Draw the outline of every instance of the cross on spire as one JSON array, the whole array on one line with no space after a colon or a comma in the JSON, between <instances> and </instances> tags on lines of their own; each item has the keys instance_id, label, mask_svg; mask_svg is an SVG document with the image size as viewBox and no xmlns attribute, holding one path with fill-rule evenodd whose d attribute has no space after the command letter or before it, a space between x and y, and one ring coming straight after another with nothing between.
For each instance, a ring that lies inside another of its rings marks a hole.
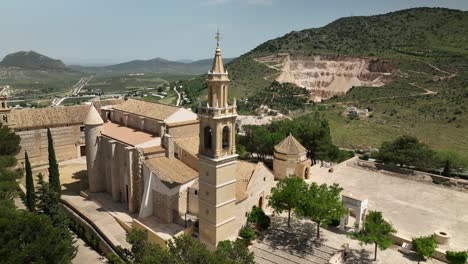
<instances>
[{"instance_id":1,"label":"cross on spire","mask_svg":"<svg viewBox=\"0 0 468 264\"><path fill-rule=\"evenodd\" d=\"M221 38L221 32L220 34L219 29L218 27L217 32L215 36L216 41L217 39L217 45L219 48L219 42Z\"/></svg>"}]
</instances>

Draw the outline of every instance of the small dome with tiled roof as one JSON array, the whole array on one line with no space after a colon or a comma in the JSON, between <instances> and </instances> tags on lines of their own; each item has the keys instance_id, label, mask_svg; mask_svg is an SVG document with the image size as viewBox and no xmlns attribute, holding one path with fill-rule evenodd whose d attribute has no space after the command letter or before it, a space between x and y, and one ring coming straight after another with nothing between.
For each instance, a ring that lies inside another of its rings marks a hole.
<instances>
[{"instance_id":1,"label":"small dome with tiled roof","mask_svg":"<svg viewBox=\"0 0 468 264\"><path fill-rule=\"evenodd\" d=\"M300 144L299 141L292 136L292 134L288 134L290 135L287 137L281 142L274 147L275 151L283 154L292 155L297 155L304 154L306 151L305 147Z\"/></svg>"}]
</instances>

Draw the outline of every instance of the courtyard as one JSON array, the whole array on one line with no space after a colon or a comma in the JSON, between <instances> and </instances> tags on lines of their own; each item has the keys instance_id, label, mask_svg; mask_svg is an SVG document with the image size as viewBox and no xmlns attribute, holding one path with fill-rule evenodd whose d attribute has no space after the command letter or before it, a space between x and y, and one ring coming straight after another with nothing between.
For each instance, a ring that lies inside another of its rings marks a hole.
<instances>
[{"instance_id":1,"label":"courtyard","mask_svg":"<svg viewBox=\"0 0 468 264\"><path fill-rule=\"evenodd\" d=\"M349 244L349 249L345 264L369 264L373 263L390 264L405 264L418 263L419 257L416 253L404 254L398 251L399 247L394 245L384 251L378 251L378 262L373 262L374 252L374 245L362 245L356 240L349 238L345 232L341 232L336 227L321 228L321 235L320 239L316 239L316 226L312 221L292 219L290 228L287 227L287 218L285 214L278 216L272 216L270 228L259 236L253 243L251 249L255 256L256 263L263 264L326 264L334 253L338 251L344 244ZM424 262L428 264L442 264L443 262L433 259Z\"/></svg>"},{"instance_id":2,"label":"courtyard","mask_svg":"<svg viewBox=\"0 0 468 264\"><path fill-rule=\"evenodd\" d=\"M468 246L468 213L466 209L468 204L468 193L454 190L434 184L414 181L392 176L382 173L348 166L345 162L334 167L334 173L328 172L328 168L317 166L313 166L311 170L311 177L308 182L314 181L320 184L324 183L328 184L337 183L344 188L345 192L350 193L358 197L369 199L369 210L381 211L384 217L392 223L397 230L399 236L410 240L414 237L429 235L437 231L447 232L452 236L449 246L438 246L442 250L466 250Z\"/></svg>"}]
</instances>

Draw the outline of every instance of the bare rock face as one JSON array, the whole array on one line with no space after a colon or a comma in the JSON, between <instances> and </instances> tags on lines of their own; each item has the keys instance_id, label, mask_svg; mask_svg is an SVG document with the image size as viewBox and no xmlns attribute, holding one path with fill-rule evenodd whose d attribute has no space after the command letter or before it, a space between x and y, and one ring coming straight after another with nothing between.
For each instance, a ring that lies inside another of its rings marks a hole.
<instances>
[{"instance_id":1,"label":"bare rock face","mask_svg":"<svg viewBox=\"0 0 468 264\"><path fill-rule=\"evenodd\" d=\"M287 82L296 84L297 86L304 87L310 91L310 96L313 101L318 101L329 98L336 95L343 95L354 86L364 86L379 87L391 80L391 76L395 69L389 62L374 58L367 58L349 57L333 55L320 55L312 56L292 55L285 53L258 58L257 61L280 71L276 81L283 83Z\"/></svg>"}]
</instances>

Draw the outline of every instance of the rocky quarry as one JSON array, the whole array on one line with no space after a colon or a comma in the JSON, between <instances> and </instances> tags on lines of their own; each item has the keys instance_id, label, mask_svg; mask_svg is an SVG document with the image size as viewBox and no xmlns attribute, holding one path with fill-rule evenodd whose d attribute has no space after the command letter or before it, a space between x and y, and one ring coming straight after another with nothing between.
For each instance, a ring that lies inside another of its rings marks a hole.
<instances>
[{"instance_id":1,"label":"rocky quarry","mask_svg":"<svg viewBox=\"0 0 468 264\"><path fill-rule=\"evenodd\" d=\"M268 67L280 71L275 80L281 83L293 83L300 87L306 88L309 92L311 99L316 102L335 96L343 95L354 86L359 86L380 87L392 80L392 75L396 69L387 61L376 58L354 57L335 55L316 55L312 56L300 55L292 55L288 53L281 53L273 55L257 58L257 62L263 63Z\"/></svg>"}]
</instances>

